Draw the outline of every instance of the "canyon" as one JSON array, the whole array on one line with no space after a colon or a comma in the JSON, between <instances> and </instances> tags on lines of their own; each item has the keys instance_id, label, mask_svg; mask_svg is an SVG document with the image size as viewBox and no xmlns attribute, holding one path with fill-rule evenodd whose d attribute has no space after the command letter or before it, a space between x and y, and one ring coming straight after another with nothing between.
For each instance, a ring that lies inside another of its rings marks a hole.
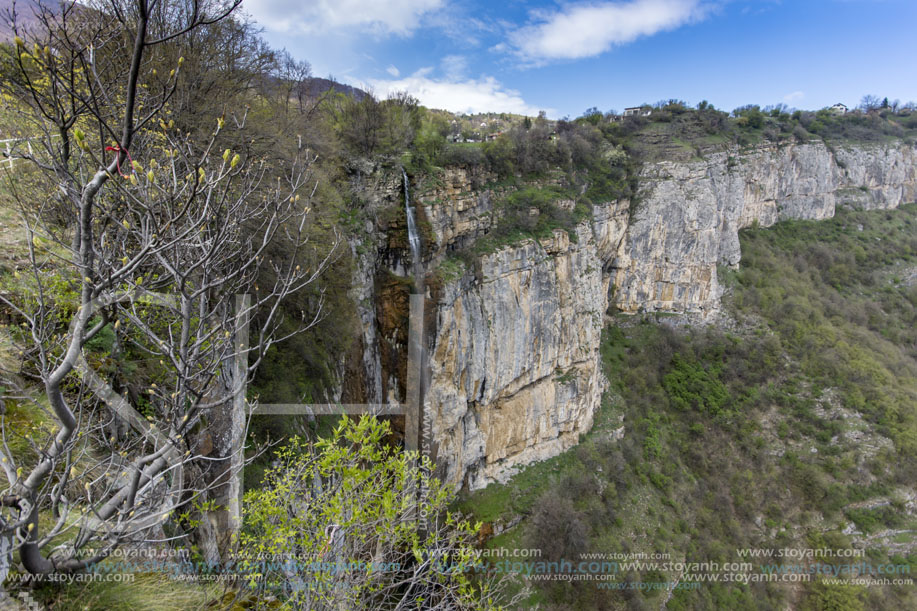
<instances>
[{"instance_id":1,"label":"canyon","mask_svg":"<svg viewBox=\"0 0 917 611\"><path fill-rule=\"evenodd\" d=\"M717 267L740 265L739 230L754 226L766 227L787 219L830 219L841 205L869 209L893 208L917 199L917 147L902 142L830 147L821 141L724 150L686 161L662 161L644 164L639 176L640 189L635 200L602 202L571 232L557 228L550 237L523 240L476 256L473 265L453 260L450 253L473 244L492 228L499 213L494 203L503 191L486 172L464 167L448 167L434 180L419 180L413 189L423 244L422 260L429 280L426 294L424 416L440 475L452 486L474 490L510 478L521 466L554 456L573 446L590 427L607 385L599 364L600 337L610 309L630 314L667 312L708 320L718 312L722 292ZM407 284L400 279L412 268L403 217L385 213L403 205L401 171L371 167L363 168L355 184L377 221L367 225L370 247L358 255L353 290L362 328L355 378L341 394L349 400L396 403L404 396Z\"/></svg>"}]
</instances>

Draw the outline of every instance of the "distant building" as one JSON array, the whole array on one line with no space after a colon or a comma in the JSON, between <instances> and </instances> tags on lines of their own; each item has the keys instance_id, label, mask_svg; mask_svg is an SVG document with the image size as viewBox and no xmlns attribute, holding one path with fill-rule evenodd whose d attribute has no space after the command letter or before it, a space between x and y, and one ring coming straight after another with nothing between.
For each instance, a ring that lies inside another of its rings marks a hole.
<instances>
[{"instance_id":1,"label":"distant building","mask_svg":"<svg viewBox=\"0 0 917 611\"><path fill-rule=\"evenodd\" d=\"M647 108L639 107L632 107L628 108L625 108L623 114L624 117L635 116L649 116L652 114L652 110Z\"/></svg>"},{"instance_id":2,"label":"distant building","mask_svg":"<svg viewBox=\"0 0 917 611\"><path fill-rule=\"evenodd\" d=\"M842 103L837 103L832 106L828 109L836 114L842 115L848 113L848 107Z\"/></svg>"}]
</instances>

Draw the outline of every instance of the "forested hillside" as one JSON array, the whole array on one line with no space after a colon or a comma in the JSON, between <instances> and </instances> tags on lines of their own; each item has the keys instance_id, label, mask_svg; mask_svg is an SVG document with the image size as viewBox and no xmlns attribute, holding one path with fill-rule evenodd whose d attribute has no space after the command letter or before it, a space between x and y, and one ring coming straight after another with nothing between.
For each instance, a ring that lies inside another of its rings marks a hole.
<instances>
[{"instance_id":1,"label":"forested hillside","mask_svg":"<svg viewBox=\"0 0 917 611\"><path fill-rule=\"evenodd\" d=\"M866 561L910 570L914 552L917 457L917 239L912 177L917 111L881 102L846 115L749 106L730 112L670 100L646 108L648 116L621 117L591 109L573 120L503 113L457 114L426 108L405 91L380 99L356 87L313 76L308 62L268 46L234 1L101 0L64 6L35 4L0 49L0 426L0 606L33 600L51 609L547 608L908 608L917 604L912 586L843 585L823 578L786 583L699 583L683 568L630 567L604 582L651 587L600 588L600 580L538 580L480 562L492 551L532 548L547 562L576 561L607 552L661 554L676 562L755 563L743 575L766 570L738 550L782 548L861 549ZM649 186L712 180L727 195L750 193L748 209L729 208L713 197L655 198ZM409 343L417 339L423 359L420 406L407 405ZM703 290L657 277L694 256ZM410 417L425 418L424 454L405 451ZM781 167L770 196L752 179L760 168ZM391 417L316 416L318 406L333 414L393 410ZM637 280L626 305L622 293L639 271L658 294L649 295ZM412 302L422 304L419 338L409 336ZM741 259L722 261L741 227ZM654 224L686 217L682 235ZM659 214L647 204L665 199L678 214ZM692 295L713 286L699 317Z\"/></svg>"}]
</instances>

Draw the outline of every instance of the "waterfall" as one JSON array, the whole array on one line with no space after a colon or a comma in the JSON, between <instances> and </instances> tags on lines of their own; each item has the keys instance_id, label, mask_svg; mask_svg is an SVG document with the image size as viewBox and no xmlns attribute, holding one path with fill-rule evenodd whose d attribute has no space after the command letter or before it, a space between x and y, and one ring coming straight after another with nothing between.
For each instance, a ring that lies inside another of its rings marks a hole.
<instances>
[{"instance_id":1,"label":"waterfall","mask_svg":"<svg viewBox=\"0 0 917 611\"><path fill-rule=\"evenodd\" d=\"M405 384L405 449L412 451L420 450L425 446L421 425L423 417L424 371L424 306L425 300L424 293L420 238L416 228L415 209L411 206L410 191L410 182L407 174L402 166L408 237L412 258L414 284L409 303L407 362Z\"/></svg>"},{"instance_id":2,"label":"waterfall","mask_svg":"<svg viewBox=\"0 0 917 611\"><path fill-rule=\"evenodd\" d=\"M420 278L422 277L420 269L420 238L417 231L414 209L411 205L410 194L410 182L405 170L402 166L405 205L407 221L408 239L411 252L417 292L422 290L419 284Z\"/></svg>"}]
</instances>

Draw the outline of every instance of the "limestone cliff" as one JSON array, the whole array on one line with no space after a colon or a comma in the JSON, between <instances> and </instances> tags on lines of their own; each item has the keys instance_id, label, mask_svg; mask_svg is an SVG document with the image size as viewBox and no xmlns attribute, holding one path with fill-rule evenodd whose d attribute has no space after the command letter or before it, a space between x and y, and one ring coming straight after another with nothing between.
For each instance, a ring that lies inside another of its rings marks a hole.
<instances>
[{"instance_id":1,"label":"limestone cliff","mask_svg":"<svg viewBox=\"0 0 917 611\"><path fill-rule=\"evenodd\" d=\"M462 167L444 169L433 185L418 192L418 198L423 204L432 232L431 248L437 256L443 256L447 250L454 250L469 245L482 236L491 228L495 220L493 201L495 194L493 189L486 187L487 183L493 182L496 177L486 172L478 172Z\"/></svg>"},{"instance_id":2,"label":"limestone cliff","mask_svg":"<svg viewBox=\"0 0 917 611\"><path fill-rule=\"evenodd\" d=\"M599 344L603 318L611 302L624 312L655 311L713 313L719 305L718 265L737 265L740 259L738 231L756 222L765 227L784 219L821 219L831 217L840 204L886 209L917 198L917 148L904 144L830 148L820 142L713 153L704 160L656 163L642 168L640 198L635 202L611 202L594 207L592 220L576 226L575 239L558 229L549 240L528 240L479 257L470 270L438 276L432 272L450 252L472 244L493 228L500 191L493 187L493 177L476 170L452 167L417 189L418 215L424 228L424 265L431 274L427 299L425 429L445 478L451 485L475 488L506 479L519 466L553 456L576 443L580 434L589 429L605 385L600 368ZM375 274L375 289L357 290L362 306L366 399L392 402L403 400L398 361L405 358L396 320L398 300L380 293L379 286L390 288L398 283L379 282L379 276L404 274L405 250L396 237L399 231L397 215L385 221L384 210L398 210L399 184L378 171L364 178L364 190L379 218L372 232L375 248L360 257L362 282L368 285Z\"/></svg>"},{"instance_id":3,"label":"limestone cliff","mask_svg":"<svg viewBox=\"0 0 917 611\"><path fill-rule=\"evenodd\" d=\"M765 227L785 219L821 219L833 217L837 205L852 205L870 208L892 208L917 197L917 149L904 144L837 148L834 152L821 142L817 143L759 147L747 152L721 152L696 162L661 162L645 167L641 177L642 199L638 204L614 263L615 304L624 312L653 311L695 312L706 315L716 310L720 293L717 277L717 264L736 266L740 259L738 231L756 222Z\"/></svg>"},{"instance_id":4,"label":"limestone cliff","mask_svg":"<svg viewBox=\"0 0 917 611\"><path fill-rule=\"evenodd\" d=\"M509 476L515 466L551 457L576 443L580 434L588 430L605 386L598 351L607 298L608 274L603 274L599 243L588 223L577 226L575 244L564 230L556 230L550 239L526 242L482 257L479 274L468 274L445 287L437 301L436 330L430 359L431 383L425 397L425 407L432 416L432 431L447 481L476 488ZM614 242L616 238L601 220L603 240Z\"/></svg>"}]
</instances>

